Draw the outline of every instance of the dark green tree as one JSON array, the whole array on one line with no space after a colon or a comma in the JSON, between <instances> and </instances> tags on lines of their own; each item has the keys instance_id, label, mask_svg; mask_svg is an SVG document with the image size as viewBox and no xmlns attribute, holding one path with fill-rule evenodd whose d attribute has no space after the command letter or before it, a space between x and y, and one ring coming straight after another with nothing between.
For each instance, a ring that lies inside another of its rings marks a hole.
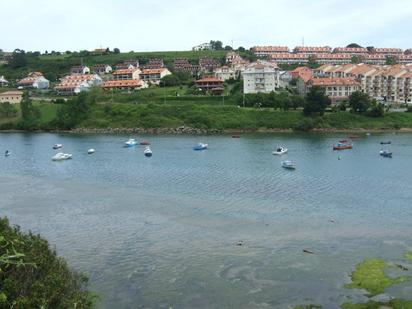
<instances>
[{"instance_id":1,"label":"dark green tree","mask_svg":"<svg viewBox=\"0 0 412 309\"><path fill-rule=\"evenodd\" d=\"M23 95L23 96L22 100L20 104L21 114L21 118L19 121L17 125L19 129L26 130L32 130L38 128L39 123L40 113L39 109L33 105L32 101L29 97L26 91Z\"/></svg>"},{"instance_id":2,"label":"dark green tree","mask_svg":"<svg viewBox=\"0 0 412 309\"><path fill-rule=\"evenodd\" d=\"M349 98L349 105L353 112L361 114L364 113L371 107L372 103L371 99L368 94L359 91L355 91L357 92L352 93Z\"/></svg>"},{"instance_id":3,"label":"dark green tree","mask_svg":"<svg viewBox=\"0 0 412 309\"><path fill-rule=\"evenodd\" d=\"M322 116L324 113L326 109L331 103L331 102L330 98L326 96L324 88L316 86L313 86L310 90L306 97L303 111L305 115L317 115L315 114Z\"/></svg>"}]
</instances>

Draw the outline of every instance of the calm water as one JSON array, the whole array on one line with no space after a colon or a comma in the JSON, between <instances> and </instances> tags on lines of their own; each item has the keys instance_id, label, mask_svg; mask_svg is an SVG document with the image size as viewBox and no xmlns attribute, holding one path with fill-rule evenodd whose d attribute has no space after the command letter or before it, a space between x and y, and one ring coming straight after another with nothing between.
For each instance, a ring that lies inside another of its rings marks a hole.
<instances>
[{"instance_id":1,"label":"calm water","mask_svg":"<svg viewBox=\"0 0 412 309\"><path fill-rule=\"evenodd\" d=\"M86 272L91 280L91 287L101 295L101 308L287 308L292 305L307 303L321 304L326 308L337 308L341 302L365 300L360 291L343 289L354 266L366 257L380 257L399 261L404 252L412 249L412 135L402 134L373 135L356 140L353 150L338 153L331 150L331 145L344 135L244 135L239 140L225 136L143 136L152 142L153 158L144 158L142 146L126 150L121 144L131 136L105 135L11 134L0 134L0 151L12 150L12 157L0 156L0 214L8 216L13 223L42 234L75 269ZM290 149L286 158L296 161L297 171L286 171L279 166L282 159L271 154L278 143ZM74 154L74 160L63 162L52 162L51 157L55 152L50 147L56 143L63 143L65 151ZM412 298L412 283L405 283L388 289L394 297ZM392 140L393 159L381 158L378 154L381 140ZM201 152L192 151L191 147L200 141L209 143L211 149ZM302 254L304 247L313 250L315 255ZM87 148L96 148L96 153L90 156L86 154ZM243 240L243 246L235 245Z\"/></svg>"}]
</instances>

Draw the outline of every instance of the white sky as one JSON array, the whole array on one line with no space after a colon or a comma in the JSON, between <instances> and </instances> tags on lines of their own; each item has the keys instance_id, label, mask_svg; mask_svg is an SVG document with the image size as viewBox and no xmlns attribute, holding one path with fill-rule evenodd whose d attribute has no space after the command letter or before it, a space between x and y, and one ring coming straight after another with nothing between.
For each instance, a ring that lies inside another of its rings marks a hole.
<instances>
[{"instance_id":1,"label":"white sky","mask_svg":"<svg viewBox=\"0 0 412 309\"><path fill-rule=\"evenodd\" d=\"M1 24L0 49L11 51L17 48L34 51L57 51L91 49L102 47L119 48L124 51L188 50L195 45L212 40L219 40L228 45L250 47L256 45L286 45L292 48L297 45L301 45L303 36L307 45L345 46L353 42L366 46L412 48L412 0L219 0L198 1L194 0L70 0L0 0Z\"/></svg>"}]
</instances>

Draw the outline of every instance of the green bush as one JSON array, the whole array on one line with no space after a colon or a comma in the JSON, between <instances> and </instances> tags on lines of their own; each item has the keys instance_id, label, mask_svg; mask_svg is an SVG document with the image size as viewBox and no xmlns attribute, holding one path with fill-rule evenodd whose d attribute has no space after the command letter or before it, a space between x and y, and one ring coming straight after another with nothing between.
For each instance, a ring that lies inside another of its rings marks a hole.
<instances>
[{"instance_id":1,"label":"green bush","mask_svg":"<svg viewBox=\"0 0 412 309\"><path fill-rule=\"evenodd\" d=\"M23 233L19 227L11 227L7 219L3 217L0 221L0 308L93 308L96 298L87 289L87 279L84 275L71 271L64 259L58 257L55 251L50 249L48 242L39 236L31 233Z\"/></svg>"},{"instance_id":2,"label":"green bush","mask_svg":"<svg viewBox=\"0 0 412 309\"><path fill-rule=\"evenodd\" d=\"M298 122L293 129L297 131L308 131L312 130L315 126L315 121L311 118L304 118Z\"/></svg>"}]
</instances>

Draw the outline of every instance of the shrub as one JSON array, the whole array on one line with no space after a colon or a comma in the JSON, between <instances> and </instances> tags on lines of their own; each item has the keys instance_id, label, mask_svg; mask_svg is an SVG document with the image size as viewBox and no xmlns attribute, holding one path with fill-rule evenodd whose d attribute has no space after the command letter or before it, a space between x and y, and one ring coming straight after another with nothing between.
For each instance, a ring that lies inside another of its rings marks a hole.
<instances>
[{"instance_id":1,"label":"shrub","mask_svg":"<svg viewBox=\"0 0 412 309\"><path fill-rule=\"evenodd\" d=\"M315 126L315 121L311 118L304 118L298 122L293 129L297 131L304 131L306 132L312 130Z\"/></svg>"}]
</instances>

